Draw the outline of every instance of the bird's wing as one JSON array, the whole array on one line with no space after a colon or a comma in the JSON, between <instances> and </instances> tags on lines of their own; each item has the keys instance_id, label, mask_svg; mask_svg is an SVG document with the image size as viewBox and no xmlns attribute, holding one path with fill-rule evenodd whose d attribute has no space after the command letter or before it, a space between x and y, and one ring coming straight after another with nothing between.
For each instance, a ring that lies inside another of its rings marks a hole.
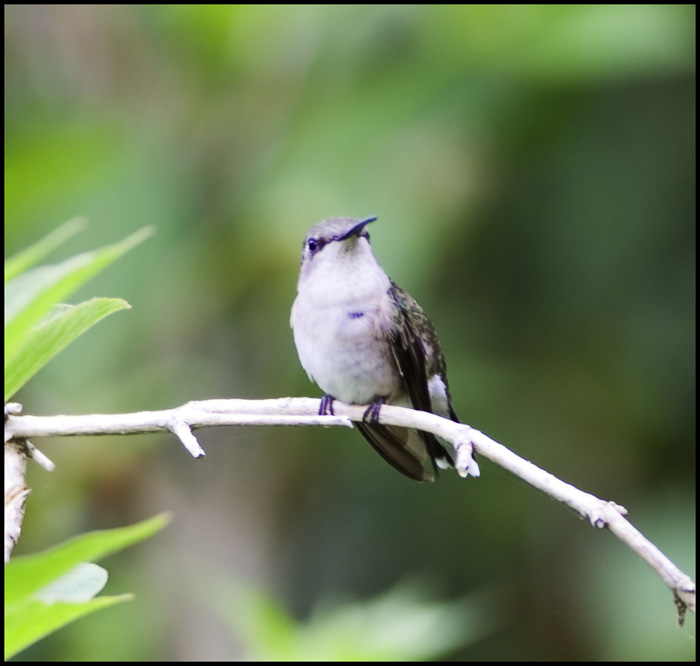
<instances>
[{"instance_id":1,"label":"bird's wing","mask_svg":"<svg viewBox=\"0 0 700 666\"><path fill-rule=\"evenodd\" d=\"M406 313L409 309L414 316L422 319L421 326L428 327L433 326L416 301L392 282L390 295L398 305L396 309L397 324L394 328L394 339L391 347L399 371L414 409L432 412L428 381L426 350L420 337ZM449 464L454 465L453 458L433 434L419 431L436 471L436 459L445 459Z\"/></svg>"}]
</instances>

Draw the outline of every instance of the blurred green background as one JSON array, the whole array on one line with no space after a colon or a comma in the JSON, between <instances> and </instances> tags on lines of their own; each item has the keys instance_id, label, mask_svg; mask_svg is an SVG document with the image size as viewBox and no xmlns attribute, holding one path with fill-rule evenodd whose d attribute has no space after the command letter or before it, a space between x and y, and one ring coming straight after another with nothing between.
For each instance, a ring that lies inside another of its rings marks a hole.
<instances>
[{"instance_id":1,"label":"blurred green background","mask_svg":"<svg viewBox=\"0 0 700 666\"><path fill-rule=\"evenodd\" d=\"M380 216L371 231L375 253L389 274L419 300L435 323L445 350L455 408L462 419L565 480L629 508L631 521L689 575L695 574L695 7L690 5L530 6L5 6L5 256L25 247L76 214L89 217L90 227L52 257L54 261L118 240L148 223L158 233L85 287L73 302L96 295L124 297L134 308L102 322L65 351L16 396L29 414L139 411L173 407L193 398L319 396L298 363L289 325L302 239L308 226L328 216ZM137 600L80 621L21 655L26 659L145 660L228 659L266 656L251 637L248 586L303 624L335 605L368 603L396 589L418 589L423 602L455 607L454 645L433 651L448 660L691 660L695 654L695 619L678 629L671 595L656 575L627 548L485 460L479 480L445 473L435 485L412 484L384 463L357 433L342 430L231 428L198 431L208 457L195 463L172 436L81 438L36 442L58 465L53 475L31 465L26 519L17 553L41 549L82 531L128 524L168 509L175 517L164 533L104 562L112 574L105 593L137 592Z\"/></svg>"}]
</instances>

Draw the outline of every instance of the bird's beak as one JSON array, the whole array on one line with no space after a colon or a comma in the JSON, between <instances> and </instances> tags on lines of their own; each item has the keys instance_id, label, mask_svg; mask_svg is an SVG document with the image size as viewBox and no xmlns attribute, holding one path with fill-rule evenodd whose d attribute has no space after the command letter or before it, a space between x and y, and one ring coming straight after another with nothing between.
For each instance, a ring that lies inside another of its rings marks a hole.
<instances>
[{"instance_id":1,"label":"bird's beak","mask_svg":"<svg viewBox=\"0 0 700 666\"><path fill-rule=\"evenodd\" d=\"M353 235L356 236L359 234L366 225L379 219L375 216L371 216L359 222L343 235L339 240L345 240Z\"/></svg>"}]
</instances>

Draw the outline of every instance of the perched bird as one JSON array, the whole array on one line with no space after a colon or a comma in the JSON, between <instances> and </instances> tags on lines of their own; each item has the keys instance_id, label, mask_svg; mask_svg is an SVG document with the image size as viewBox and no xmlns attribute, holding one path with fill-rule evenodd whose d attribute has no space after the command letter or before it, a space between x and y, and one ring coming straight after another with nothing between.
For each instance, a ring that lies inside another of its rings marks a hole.
<instances>
[{"instance_id":1,"label":"perched bird","mask_svg":"<svg viewBox=\"0 0 700 666\"><path fill-rule=\"evenodd\" d=\"M458 421L452 405L447 381L445 360L432 323L417 302L388 277L374 256L366 227L378 218L370 217L365 219L329 218L311 227L304 239L297 296L292 308L290 323L301 364L310 378L325 392L320 413L331 413L334 398L353 404L369 404L363 420L353 424L381 456L396 469L414 481L433 481L438 467L454 466L454 450L450 444L429 433L376 423L382 404L393 404L430 412ZM478 475L478 466L472 458L467 467L468 473ZM431 460L433 470L425 469L424 461Z\"/></svg>"}]
</instances>

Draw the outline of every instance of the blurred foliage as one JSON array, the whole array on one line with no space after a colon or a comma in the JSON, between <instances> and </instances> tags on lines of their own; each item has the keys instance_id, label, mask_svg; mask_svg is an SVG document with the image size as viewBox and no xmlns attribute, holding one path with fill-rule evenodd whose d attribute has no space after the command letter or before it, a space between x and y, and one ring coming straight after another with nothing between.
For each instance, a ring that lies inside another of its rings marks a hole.
<instances>
[{"instance_id":1,"label":"blurred foliage","mask_svg":"<svg viewBox=\"0 0 700 666\"><path fill-rule=\"evenodd\" d=\"M133 595L105 596L92 598L103 589L108 577L107 571L91 562L147 538L164 527L169 520L165 514L132 526L83 534L44 552L12 559L5 567L5 607L4 622L5 658L13 656L19 651L73 621L102 608L133 599Z\"/></svg>"},{"instance_id":2,"label":"blurred foliage","mask_svg":"<svg viewBox=\"0 0 700 666\"><path fill-rule=\"evenodd\" d=\"M99 321L113 312L130 307L122 298L94 298L72 307L61 302L91 278L149 235L152 231L147 228L133 234L119 243L70 258L58 265L33 266L78 229L74 221L70 221L47 236L5 262L5 314L4 337L5 371L5 401L9 400L27 381L57 354Z\"/></svg>"},{"instance_id":3,"label":"blurred foliage","mask_svg":"<svg viewBox=\"0 0 700 666\"><path fill-rule=\"evenodd\" d=\"M120 243L70 258L58 265L35 265L83 227L82 221L71 220L5 262L5 401L9 399L56 355L110 313L130 307L122 298L93 298L74 306L64 305L58 303L151 233L147 228L133 234ZM5 658L11 657L67 624L92 612L131 599L129 595L94 597L103 589L108 577L106 570L86 560L91 560L119 550L149 536L165 524L164 517L135 526L81 536L67 543L38 554L14 558L5 566Z\"/></svg>"},{"instance_id":4,"label":"blurred foliage","mask_svg":"<svg viewBox=\"0 0 700 666\"><path fill-rule=\"evenodd\" d=\"M233 628L243 639L246 646L244 657L250 661L410 661L436 659L476 641L493 630L493 621L488 612L492 603L485 594L466 599L447 602L429 601L423 587L414 582L395 587L376 598L361 602L345 601L332 603L325 600L304 623L296 622L273 598L255 589L245 589L240 585L226 586L229 607L222 610ZM230 599L235 600L235 606L230 606Z\"/></svg>"},{"instance_id":5,"label":"blurred foliage","mask_svg":"<svg viewBox=\"0 0 700 666\"><path fill-rule=\"evenodd\" d=\"M72 241L89 250L151 224L159 231L150 246L121 258L119 275L108 271L91 282L91 291L125 298L134 308L127 317L112 317L66 350L17 396L28 413L87 413L168 408L194 398L317 395L298 364L288 323L305 228L327 216L377 214L371 240L386 271L421 302L441 334L457 413L464 420L573 484L628 507L632 521L687 573L694 576L695 422L695 7L690 5L350 6L183 6L11 5L5 7L5 241L10 254L52 230L55 220L87 214L92 225ZM96 613L23 654L27 659L240 659L247 645L226 617L199 606L207 569L223 569L270 594L301 627L329 598L376 599L408 576L428 579L446 605L486 587L509 591L494 598L498 629L445 655L455 659L532 660L636 659L654 635L657 659L694 659L694 618L680 631L670 595L654 573L611 536L597 533L485 461L480 479L466 481L444 474L434 486L411 484L382 462L356 433L299 429L202 430L207 459L194 465L167 436L61 440L44 446L59 468L50 478L34 469L21 547L32 551L79 531L118 525L162 507L172 511L177 528L124 561L146 591L136 603L112 608L108 625Z\"/></svg>"}]
</instances>

